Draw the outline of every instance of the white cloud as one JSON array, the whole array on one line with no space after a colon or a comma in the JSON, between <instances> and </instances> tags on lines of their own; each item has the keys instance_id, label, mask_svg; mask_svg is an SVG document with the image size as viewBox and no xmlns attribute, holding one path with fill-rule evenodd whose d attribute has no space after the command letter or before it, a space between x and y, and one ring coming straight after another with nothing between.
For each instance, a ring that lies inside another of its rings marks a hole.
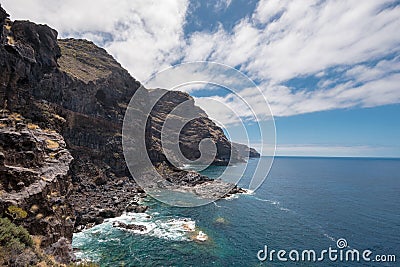
<instances>
[{"instance_id":1,"label":"white cloud","mask_svg":"<svg viewBox=\"0 0 400 267\"><path fill-rule=\"evenodd\" d=\"M370 81L358 86L356 81L350 81L339 84L329 89L322 88L312 91L303 90L295 91L286 86L264 83L259 86L261 88L269 103L274 116L290 116L299 114L343 108L360 107L371 107L389 104L400 103L400 73L394 73L378 79ZM244 98L251 108L251 112L256 113L259 119L263 119L268 117L263 115L268 114L268 108L258 91L255 90L241 91L240 95ZM250 109L245 110L239 100L231 95L223 97L218 97L220 102L236 110L240 110L241 116L251 118ZM195 100L208 114L212 114L222 122L225 118L225 114L220 113L218 109L213 106L207 105L207 99L205 98L201 101ZM230 119L229 123L236 123Z\"/></svg>"},{"instance_id":2,"label":"white cloud","mask_svg":"<svg viewBox=\"0 0 400 267\"><path fill-rule=\"evenodd\" d=\"M168 66L181 57L179 52L184 44L183 35L183 28L188 4L187 0L173 0L155 1L139 0L135 1L123 0L118 1L96 0L81 1L77 0L62 1L44 0L25 1L21 0L4 0L2 4L7 11L12 15L12 19L28 19L40 23L46 23L59 31L61 37L73 37L88 38L102 45L136 78L142 81L158 70Z\"/></svg>"},{"instance_id":3,"label":"white cloud","mask_svg":"<svg viewBox=\"0 0 400 267\"><path fill-rule=\"evenodd\" d=\"M245 18L238 23L231 33L220 28L214 33L204 32L196 33L191 36L185 59L190 60L213 60L235 66L241 65L241 70L260 82L260 86L271 105L274 115L287 116L311 112L358 106L369 107L400 102L400 62L398 56L391 60L384 58L388 55L400 53L400 36L397 32L400 26L400 6L387 7L395 1L288 1L269 0L260 2L251 19ZM321 80L316 88L289 88L284 82L297 77L313 76ZM249 92L246 99L258 115L265 111L265 107L257 96ZM340 72L341 68L345 72L334 79L325 73L330 67ZM227 105L236 105L228 96L221 100ZM218 114L218 110L214 110L210 107L202 107L209 113ZM376 65L366 63L379 60ZM200 51L197 47L203 47Z\"/></svg>"},{"instance_id":4,"label":"white cloud","mask_svg":"<svg viewBox=\"0 0 400 267\"><path fill-rule=\"evenodd\" d=\"M399 51L400 35L395 34L400 24L400 7L381 11L383 4L394 1L332 1L279 1L279 8L268 8L270 1L261 1L253 18L256 23L267 23L271 18L264 16L265 10L275 13L283 12L282 16L274 22L267 24L262 34L263 41L257 48L256 57L264 60L250 60L246 70L268 80L283 81L299 75L313 74L332 66L353 64L378 57L394 51Z\"/></svg>"},{"instance_id":5,"label":"white cloud","mask_svg":"<svg viewBox=\"0 0 400 267\"><path fill-rule=\"evenodd\" d=\"M400 72L400 56L398 56L393 59L389 60L383 60L379 61L376 65L372 67L365 64L355 65L350 69L346 71L347 77L351 78L359 82L369 82L374 80L378 80L383 78L389 74L393 73Z\"/></svg>"}]
</instances>

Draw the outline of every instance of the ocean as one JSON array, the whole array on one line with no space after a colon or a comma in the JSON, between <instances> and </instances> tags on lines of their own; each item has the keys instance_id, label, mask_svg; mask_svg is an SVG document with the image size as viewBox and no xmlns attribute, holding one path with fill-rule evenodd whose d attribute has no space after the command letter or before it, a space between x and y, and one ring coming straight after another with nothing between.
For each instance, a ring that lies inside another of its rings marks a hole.
<instances>
[{"instance_id":1,"label":"ocean","mask_svg":"<svg viewBox=\"0 0 400 267\"><path fill-rule=\"evenodd\" d=\"M78 258L94 261L101 266L396 266L400 266L400 159L346 158L276 157L269 174L264 183L253 193L236 195L229 199L219 200L204 206L189 208L170 207L149 197L144 202L151 207L146 214L126 214L74 235L73 244ZM112 227L113 221L146 225L148 230L143 234L133 233ZM251 159L241 183L245 184L259 160L261 165L267 158ZM195 241L192 237L195 233L187 230L185 225L195 226L196 232L202 231L210 238L204 242ZM215 177L225 168L216 166L204 170L203 174ZM349 250L360 251L360 263L343 256ZM276 253L262 261L266 245L268 257L271 251L283 250L287 253L278 260ZM330 248L337 250L337 260L331 259L325 253L322 261L321 252ZM306 250L316 251L316 260L309 258L302 259L302 253ZM361 255L365 250L370 250L369 262L365 261ZM394 263L392 254L397 258ZM298 258L293 250L298 251ZM376 262L383 259L387 262Z\"/></svg>"}]
</instances>

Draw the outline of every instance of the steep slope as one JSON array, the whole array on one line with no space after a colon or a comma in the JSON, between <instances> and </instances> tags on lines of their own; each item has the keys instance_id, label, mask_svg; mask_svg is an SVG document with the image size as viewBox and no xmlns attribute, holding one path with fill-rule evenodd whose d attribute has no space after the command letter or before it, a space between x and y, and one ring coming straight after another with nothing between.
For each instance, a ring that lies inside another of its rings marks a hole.
<instances>
[{"instance_id":1,"label":"steep slope","mask_svg":"<svg viewBox=\"0 0 400 267\"><path fill-rule=\"evenodd\" d=\"M191 96L186 93L178 91L169 91L162 89L153 89L149 91L149 98L155 98L162 93L162 96L156 104L151 112L152 118L152 130L155 141L155 145L161 149L161 131L164 123L168 115L178 106L183 103L187 105L178 117L176 114L174 119L181 120L184 125L180 133L179 140L179 146L182 153L186 158L192 161L200 157L199 145L202 140L209 138L215 143L217 149L213 164L216 165L228 165L230 160L232 162L244 161L244 158L239 155L234 147L231 154L231 144L225 135L222 129L216 125L213 121L209 119L205 111L195 105L194 100Z\"/></svg>"}]
</instances>

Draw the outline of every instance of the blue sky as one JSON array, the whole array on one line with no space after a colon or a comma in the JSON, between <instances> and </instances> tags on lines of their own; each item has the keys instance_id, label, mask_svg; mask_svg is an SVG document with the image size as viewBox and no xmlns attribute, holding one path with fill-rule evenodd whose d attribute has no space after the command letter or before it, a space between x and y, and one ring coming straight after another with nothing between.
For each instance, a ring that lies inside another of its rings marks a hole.
<instances>
[{"instance_id":1,"label":"blue sky","mask_svg":"<svg viewBox=\"0 0 400 267\"><path fill-rule=\"evenodd\" d=\"M177 63L204 60L214 61L234 67L255 81L261 92L267 99L276 122L278 155L400 157L400 33L400 1L386 0L355 1L309 0L300 1L276 0L247 1L237 0L192 1L182 0L148 1L143 0L99 1L6 0L1 3L14 19L29 19L36 22L45 23L57 29L61 37L73 37L90 39L107 50L136 78L143 82L152 74ZM223 112L218 105L209 105L208 98L217 99L220 104L242 112L237 119L247 116L230 92L218 89L208 90L191 88L190 93L196 97L196 102L229 131L235 129L237 121ZM261 115L270 111L253 91L242 88L243 96L256 114ZM262 142L256 136L248 126L251 144ZM260 120L261 126L267 122Z\"/></svg>"}]
</instances>

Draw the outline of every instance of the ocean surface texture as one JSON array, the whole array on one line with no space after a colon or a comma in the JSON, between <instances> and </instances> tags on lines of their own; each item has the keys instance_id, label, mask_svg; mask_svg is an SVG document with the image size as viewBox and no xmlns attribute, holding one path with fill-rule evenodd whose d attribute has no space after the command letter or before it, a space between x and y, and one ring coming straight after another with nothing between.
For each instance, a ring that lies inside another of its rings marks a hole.
<instances>
[{"instance_id":1,"label":"ocean surface texture","mask_svg":"<svg viewBox=\"0 0 400 267\"><path fill-rule=\"evenodd\" d=\"M261 187L251 194L243 194L196 208L182 208L170 207L150 198L145 201L151 208L146 214L126 214L85 231L74 235L73 245L79 258L92 260L103 266L274 266L394 266L400 264L400 161L396 159L326 158L290 158L283 157L275 159L270 173ZM262 263L257 257L257 253L267 245L269 250L300 251L300 259L302 250L315 250L318 254L325 249L338 249L336 241L342 238L348 243L345 249L356 249L361 252L367 249L372 251L371 259L376 255L395 255L397 262L360 262L330 261L327 255L322 262L294 261L280 262L275 255L272 262L268 259ZM140 233L129 232L112 227L113 221L145 225L147 230ZM258 160L267 160L262 158L251 160L241 183L246 185ZM217 176L225 167L210 167L202 173L213 177ZM194 241L193 238L200 230L210 238L204 242Z\"/></svg>"}]
</instances>

